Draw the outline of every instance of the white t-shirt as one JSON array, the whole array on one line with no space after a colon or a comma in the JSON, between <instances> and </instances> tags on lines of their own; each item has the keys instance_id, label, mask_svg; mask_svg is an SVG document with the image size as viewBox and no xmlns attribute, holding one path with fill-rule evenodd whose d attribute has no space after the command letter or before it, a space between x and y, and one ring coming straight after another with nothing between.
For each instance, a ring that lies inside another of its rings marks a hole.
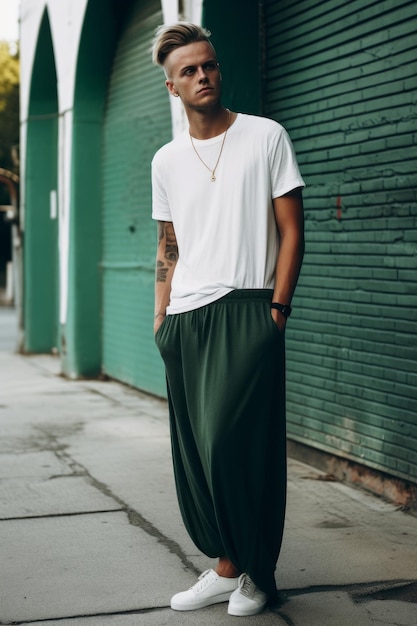
<instances>
[{"instance_id":1,"label":"white t-shirt","mask_svg":"<svg viewBox=\"0 0 417 626\"><path fill-rule=\"evenodd\" d=\"M291 142L284 128L270 119L238 113L237 118L228 131L216 172L216 181L212 183L210 172L198 158L192 146L188 130L163 147L155 154L152 164L152 186L153 190L152 217L157 220L173 222L178 245L179 257L172 280L170 301L167 314L182 313L209 304L235 289L274 288L278 240L272 200L304 185ZM210 167L214 168L225 133L206 140L193 140L200 157Z\"/></svg>"}]
</instances>

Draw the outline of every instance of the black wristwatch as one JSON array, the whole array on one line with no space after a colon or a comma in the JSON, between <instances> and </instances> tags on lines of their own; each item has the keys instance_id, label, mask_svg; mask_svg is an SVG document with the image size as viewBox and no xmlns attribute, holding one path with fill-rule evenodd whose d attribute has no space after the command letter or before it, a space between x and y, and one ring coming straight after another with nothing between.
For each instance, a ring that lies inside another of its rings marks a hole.
<instances>
[{"instance_id":1,"label":"black wristwatch","mask_svg":"<svg viewBox=\"0 0 417 626\"><path fill-rule=\"evenodd\" d=\"M291 305L287 305L275 302L272 302L270 307L278 310L283 314L285 318L289 317L292 311Z\"/></svg>"}]
</instances>

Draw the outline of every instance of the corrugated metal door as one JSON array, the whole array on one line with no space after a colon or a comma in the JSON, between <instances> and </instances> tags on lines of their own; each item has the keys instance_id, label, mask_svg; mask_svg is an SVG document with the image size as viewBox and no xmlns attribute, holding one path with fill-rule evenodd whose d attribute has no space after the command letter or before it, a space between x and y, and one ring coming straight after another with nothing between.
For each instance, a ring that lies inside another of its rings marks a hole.
<instances>
[{"instance_id":1,"label":"corrugated metal door","mask_svg":"<svg viewBox=\"0 0 417 626\"><path fill-rule=\"evenodd\" d=\"M416 45L417 3L399 0L364 2L265 0L266 48L266 114L283 122L292 136L308 188L305 193L307 250L288 333L288 397L289 437L406 479L417 481L417 393L416 325L417 317L417 214L416 210L417 156L414 138L417 128L415 97L417 82Z\"/></svg>"},{"instance_id":2,"label":"corrugated metal door","mask_svg":"<svg viewBox=\"0 0 417 626\"><path fill-rule=\"evenodd\" d=\"M156 247L156 226L151 217L151 198L150 165L152 157L157 149L171 139L171 122L168 96L161 69L152 65L150 47L155 28L163 21L159 1L134 1L117 47L109 85L104 128L103 157L103 369L108 375L153 393L164 394L165 388L162 364L153 341L153 315L154 263Z\"/></svg>"}]
</instances>

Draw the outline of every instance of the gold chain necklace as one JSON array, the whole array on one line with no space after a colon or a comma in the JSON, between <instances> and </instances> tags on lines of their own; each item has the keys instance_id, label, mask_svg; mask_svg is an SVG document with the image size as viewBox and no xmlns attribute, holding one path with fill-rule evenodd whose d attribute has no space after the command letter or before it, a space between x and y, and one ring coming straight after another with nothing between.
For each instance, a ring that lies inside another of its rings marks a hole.
<instances>
[{"instance_id":1,"label":"gold chain necklace","mask_svg":"<svg viewBox=\"0 0 417 626\"><path fill-rule=\"evenodd\" d=\"M219 154L217 160L213 169L208 166L201 157L196 148L194 144L192 135L189 133L190 138L192 146L198 158L204 166L208 169L211 174L211 182L215 182L216 178L215 173L221 157L226 137L228 131L230 127L230 119L231 115L229 109L226 109L228 113L228 125L225 132L221 145Z\"/></svg>"}]
</instances>

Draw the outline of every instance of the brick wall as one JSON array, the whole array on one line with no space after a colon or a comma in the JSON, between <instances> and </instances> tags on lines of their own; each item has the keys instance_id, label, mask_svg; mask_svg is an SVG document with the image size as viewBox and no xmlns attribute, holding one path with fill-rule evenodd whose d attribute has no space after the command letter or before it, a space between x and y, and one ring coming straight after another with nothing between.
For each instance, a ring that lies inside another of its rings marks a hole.
<instances>
[{"instance_id":1,"label":"brick wall","mask_svg":"<svg viewBox=\"0 0 417 626\"><path fill-rule=\"evenodd\" d=\"M265 87L265 114L283 123L293 139L307 187L305 194L307 251L287 335L288 357L288 430L290 438L417 483L417 210L416 205L417 161L416 52L417 6L416 2L360 2L267 0L264 5L266 74Z\"/></svg>"}]
</instances>

